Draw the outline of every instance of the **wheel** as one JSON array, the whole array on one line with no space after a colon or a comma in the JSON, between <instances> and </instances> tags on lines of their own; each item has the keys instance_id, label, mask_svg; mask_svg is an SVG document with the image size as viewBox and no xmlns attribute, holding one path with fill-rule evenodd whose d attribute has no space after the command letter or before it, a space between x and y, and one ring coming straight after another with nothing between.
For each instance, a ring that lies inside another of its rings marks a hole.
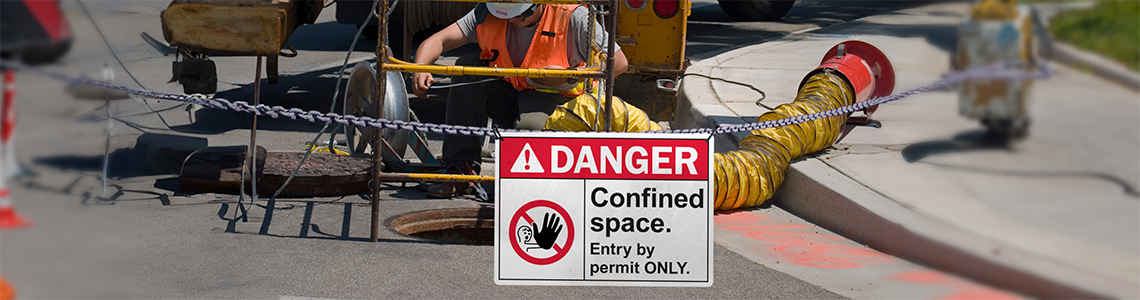
<instances>
[{"instance_id":1,"label":"wheel","mask_svg":"<svg viewBox=\"0 0 1140 300\"><path fill-rule=\"evenodd\" d=\"M794 0L718 0L722 10L732 18L743 21L776 21L780 19L789 12L794 4Z\"/></svg>"},{"instance_id":2,"label":"wheel","mask_svg":"<svg viewBox=\"0 0 1140 300\"><path fill-rule=\"evenodd\" d=\"M1030 121L1029 118L1021 118L1013 120L1001 119L982 119L982 124L987 128L986 136L991 139L1009 142L1010 141L1015 141L1022 140L1028 137Z\"/></svg>"},{"instance_id":3,"label":"wheel","mask_svg":"<svg viewBox=\"0 0 1140 300\"><path fill-rule=\"evenodd\" d=\"M360 62L355 65L349 77L345 92L344 111L345 115L364 116L376 118L375 112L378 102L375 98L376 82L376 71L369 62ZM403 79L398 72L387 72L387 78L386 99L382 100L384 119L410 121L410 110L407 98L407 94ZM373 128L360 128L349 126L344 128L348 146L352 155L362 155L375 153L371 146L375 132ZM392 148L394 156L402 158L406 151L409 132L402 130L383 129L382 134L383 138ZM386 165L392 166L400 163L385 161Z\"/></svg>"},{"instance_id":4,"label":"wheel","mask_svg":"<svg viewBox=\"0 0 1140 300\"><path fill-rule=\"evenodd\" d=\"M22 52L21 60L25 63L31 65L38 65L56 62L65 55L67 54L70 49L72 44L72 39L67 40L55 43L33 46L28 48Z\"/></svg>"},{"instance_id":5,"label":"wheel","mask_svg":"<svg viewBox=\"0 0 1140 300\"><path fill-rule=\"evenodd\" d=\"M374 92L376 88L375 71L368 62L359 62L352 70L346 87L344 101L344 115L363 116L375 118L374 114L376 102ZM347 126L345 132L348 147L351 155L362 155L371 153L371 146L374 135L374 128L362 128Z\"/></svg>"}]
</instances>

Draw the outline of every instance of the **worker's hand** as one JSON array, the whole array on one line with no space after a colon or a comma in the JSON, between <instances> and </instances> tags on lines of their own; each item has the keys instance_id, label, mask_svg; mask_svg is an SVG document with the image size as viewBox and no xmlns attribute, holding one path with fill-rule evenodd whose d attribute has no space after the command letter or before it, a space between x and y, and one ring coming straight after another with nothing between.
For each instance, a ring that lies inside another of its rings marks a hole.
<instances>
[{"instance_id":1,"label":"worker's hand","mask_svg":"<svg viewBox=\"0 0 1140 300\"><path fill-rule=\"evenodd\" d=\"M420 98L428 98L427 91L431 86L434 82L433 76L429 73L413 73L413 91L416 96Z\"/></svg>"}]
</instances>

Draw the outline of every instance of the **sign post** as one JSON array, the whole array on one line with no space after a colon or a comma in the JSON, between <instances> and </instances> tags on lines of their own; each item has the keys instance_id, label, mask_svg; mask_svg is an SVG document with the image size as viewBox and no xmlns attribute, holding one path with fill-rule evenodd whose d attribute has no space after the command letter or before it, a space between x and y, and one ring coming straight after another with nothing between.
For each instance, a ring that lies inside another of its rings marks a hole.
<instances>
[{"instance_id":1,"label":"sign post","mask_svg":"<svg viewBox=\"0 0 1140 300\"><path fill-rule=\"evenodd\" d=\"M711 286L713 278L713 181L712 138L707 135L681 134L645 134L532 132L503 134L503 139L497 143L496 184L496 221L495 240L495 283L501 285Z\"/></svg>"}]
</instances>

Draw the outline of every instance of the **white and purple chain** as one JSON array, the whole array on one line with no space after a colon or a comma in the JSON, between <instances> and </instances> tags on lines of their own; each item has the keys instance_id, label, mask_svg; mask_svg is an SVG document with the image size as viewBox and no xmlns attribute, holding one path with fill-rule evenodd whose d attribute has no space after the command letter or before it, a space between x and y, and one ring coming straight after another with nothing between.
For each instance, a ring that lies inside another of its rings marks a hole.
<instances>
[{"instance_id":1,"label":"white and purple chain","mask_svg":"<svg viewBox=\"0 0 1140 300\"><path fill-rule=\"evenodd\" d=\"M279 106L251 105L244 101L232 101L222 98L210 98L201 94L174 94L135 89L98 80L70 76L55 72L29 67L16 62L0 61L0 68L28 71L39 75L67 82L98 86L148 98L175 101L195 104L210 108L231 110L276 118L284 117L294 120L300 119L310 122L334 123L347 126L365 127L473 136L497 136L502 132L527 132L530 130L492 128L413 122L340 115L332 112L306 111L296 108L286 108ZM865 109L869 107L894 101L916 94L933 91L969 80L980 78L1014 80L1039 79L1048 77L1052 74L1045 64L1041 63L1038 72L1007 71L1025 65L1018 62L1003 62L984 67L962 72L953 73L936 82L897 94L881 97L826 111L776 120L714 128L701 128L655 131L651 131L646 133L669 133L714 134L749 131L760 129L793 125L818 119L839 116Z\"/></svg>"}]
</instances>

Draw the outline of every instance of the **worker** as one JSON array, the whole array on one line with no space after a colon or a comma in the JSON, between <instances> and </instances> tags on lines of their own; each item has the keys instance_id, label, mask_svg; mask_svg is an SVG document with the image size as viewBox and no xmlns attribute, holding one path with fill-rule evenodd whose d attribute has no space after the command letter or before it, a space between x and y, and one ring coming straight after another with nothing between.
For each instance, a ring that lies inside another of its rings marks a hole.
<instances>
[{"instance_id":1,"label":"worker","mask_svg":"<svg viewBox=\"0 0 1140 300\"><path fill-rule=\"evenodd\" d=\"M604 54L608 45L604 29L596 23L594 32L590 32L589 10L585 6L523 3L480 3L467 15L422 42L415 53L415 62L419 64L434 64L442 53L472 42L478 43L482 52L459 57L455 65L474 66L567 69L584 67L590 56L590 42L594 43ZM556 107L582 93L598 87L597 81L578 78L543 78L505 77L500 80L486 80L494 77L478 76L452 76L452 83L476 83L451 88L448 96L445 117L447 125L485 126L489 116L499 128L510 128L539 130ZM454 174L480 174L482 136L445 135L443 142L442 162L448 166L447 171ZM427 187L427 196L435 198L448 198L467 193L474 187L474 183L435 183ZM426 98L428 89L435 81L430 73L413 73L413 91L419 98ZM615 46L614 67L615 76L626 71L628 63L622 51Z\"/></svg>"}]
</instances>

